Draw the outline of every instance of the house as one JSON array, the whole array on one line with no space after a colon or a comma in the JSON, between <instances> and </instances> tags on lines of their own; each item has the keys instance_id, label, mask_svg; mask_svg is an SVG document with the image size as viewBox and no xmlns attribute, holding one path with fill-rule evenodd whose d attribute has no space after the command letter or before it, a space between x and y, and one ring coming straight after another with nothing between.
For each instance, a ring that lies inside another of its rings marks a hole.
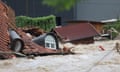
<instances>
[{"instance_id":1,"label":"house","mask_svg":"<svg viewBox=\"0 0 120 72\"><path fill-rule=\"evenodd\" d=\"M84 22L86 23L87 22L91 23L96 29L99 33L102 33L103 27L103 25L109 22L113 22L117 21L117 20L120 16L120 7L119 9L120 5L120 0L80 0L80 2L77 2L75 6L74 7L74 19L72 20L78 21L83 23Z\"/></svg>"},{"instance_id":2,"label":"house","mask_svg":"<svg viewBox=\"0 0 120 72\"><path fill-rule=\"evenodd\" d=\"M40 45L46 48L57 50L55 49L59 49L58 42L58 40L55 34L51 33L46 33L44 34L43 34L37 37L32 39L33 43L34 41L35 43Z\"/></svg>"},{"instance_id":3,"label":"house","mask_svg":"<svg viewBox=\"0 0 120 72\"><path fill-rule=\"evenodd\" d=\"M88 21L82 21L78 20L74 20L72 21L67 21L67 24L74 24L85 23L89 23L95 27L95 28L98 33L102 33L103 29L103 26L106 24L102 22Z\"/></svg>"},{"instance_id":4,"label":"house","mask_svg":"<svg viewBox=\"0 0 120 72\"><path fill-rule=\"evenodd\" d=\"M55 35L51 33L45 34L44 40L43 43L44 41L44 46L42 45L39 45L31 41L33 39L25 33L21 28L17 28L14 21L15 21L15 16L13 15L15 15L13 10L0 0L0 18L1 16L0 21L0 59L6 59L15 57L17 55L23 56L32 55L42 55L57 54L61 54L61 52L64 53L69 53L69 51L67 52L63 50L55 50L58 49L58 44L57 39ZM14 48L13 50L11 49ZM44 49L45 46L46 48L45 47Z\"/></svg>"},{"instance_id":5,"label":"house","mask_svg":"<svg viewBox=\"0 0 120 72\"><path fill-rule=\"evenodd\" d=\"M93 43L94 41L94 36L99 35L99 34L93 26L89 23L80 23L74 24L75 23L68 25L60 27L53 29L53 32L58 36L60 41L63 42L71 42L75 44L84 43Z\"/></svg>"}]
</instances>

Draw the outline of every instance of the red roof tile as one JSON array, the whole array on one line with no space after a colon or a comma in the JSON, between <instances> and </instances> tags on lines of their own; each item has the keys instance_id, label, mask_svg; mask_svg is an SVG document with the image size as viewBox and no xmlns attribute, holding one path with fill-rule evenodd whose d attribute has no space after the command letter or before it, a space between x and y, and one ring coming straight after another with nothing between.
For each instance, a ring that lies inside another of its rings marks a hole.
<instances>
[{"instance_id":1,"label":"red roof tile","mask_svg":"<svg viewBox=\"0 0 120 72\"><path fill-rule=\"evenodd\" d=\"M69 41L81 39L92 37L96 35L98 35L98 33L92 25L88 23L78 23L80 24L76 24L64 26L59 28L55 28L54 30L60 38L64 41Z\"/></svg>"},{"instance_id":2,"label":"red roof tile","mask_svg":"<svg viewBox=\"0 0 120 72\"><path fill-rule=\"evenodd\" d=\"M21 29L17 29L17 33L22 37L22 41L23 40L25 45L23 50L21 51L25 54L47 54L52 53L50 54L55 53L60 53L59 50L53 50L46 48L43 47L31 41L31 37L30 39Z\"/></svg>"},{"instance_id":3,"label":"red roof tile","mask_svg":"<svg viewBox=\"0 0 120 72\"><path fill-rule=\"evenodd\" d=\"M8 23L11 23L8 21L9 17L6 16L9 15L9 13L7 13L8 9L7 9L8 7L6 6L6 4L3 3L3 2L0 0L0 58L12 58L12 56L15 56L13 54L8 54L4 52L13 52L10 50L10 48L9 48L10 38L9 39L8 28L9 28ZM4 54L5 53L5 54Z\"/></svg>"}]
</instances>

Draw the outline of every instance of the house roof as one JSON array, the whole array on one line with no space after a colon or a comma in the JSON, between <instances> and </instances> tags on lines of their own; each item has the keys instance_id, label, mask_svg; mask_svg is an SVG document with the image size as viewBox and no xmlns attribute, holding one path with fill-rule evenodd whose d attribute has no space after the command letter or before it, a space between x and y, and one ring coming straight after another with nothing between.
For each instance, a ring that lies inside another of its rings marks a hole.
<instances>
[{"instance_id":1,"label":"house roof","mask_svg":"<svg viewBox=\"0 0 120 72\"><path fill-rule=\"evenodd\" d=\"M9 15L9 13L6 5L0 0L0 53L1 51L0 56L0 60L2 58L6 58L4 59L8 58L12 58L13 56L13 54L4 54L7 52L12 52L9 47L10 40L8 32L8 27L9 29L8 25L9 21L8 22L9 17L8 18L6 14L8 14ZM2 53L3 51L3 55ZM8 13L6 13L6 12L7 12Z\"/></svg>"},{"instance_id":2,"label":"house roof","mask_svg":"<svg viewBox=\"0 0 120 72\"><path fill-rule=\"evenodd\" d=\"M96 22L98 21L93 21L81 20L72 20L70 21L66 21L66 23L71 23L69 24L74 23L89 23L93 24L94 23L104 24L109 21L107 20L99 22L101 21ZM112 22L112 21L111 20L111 22Z\"/></svg>"},{"instance_id":3,"label":"house roof","mask_svg":"<svg viewBox=\"0 0 120 72\"><path fill-rule=\"evenodd\" d=\"M46 36L50 35L54 37L56 39L57 39L55 35L56 34L54 34L50 32L49 33L45 33L39 36L32 39L32 41L40 45L44 45L45 39Z\"/></svg>"},{"instance_id":4,"label":"house roof","mask_svg":"<svg viewBox=\"0 0 120 72\"><path fill-rule=\"evenodd\" d=\"M64 41L71 41L81 39L92 37L96 35L98 35L98 33L93 26L89 23L81 23L77 24L69 25L57 28L54 29L54 30L60 38Z\"/></svg>"},{"instance_id":5,"label":"house roof","mask_svg":"<svg viewBox=\"0 0 120 72\"><path fill-rule=\"evenodd\" d=\"M32 41L39 45L43 46L44 48L45 46L45 38L49 35L53 37L56 43L57 50L59 47L58 46L58 42L57 37L54 33L50 32L48 33L46 33L32 39Z\"/></svg>"}]
</instances>

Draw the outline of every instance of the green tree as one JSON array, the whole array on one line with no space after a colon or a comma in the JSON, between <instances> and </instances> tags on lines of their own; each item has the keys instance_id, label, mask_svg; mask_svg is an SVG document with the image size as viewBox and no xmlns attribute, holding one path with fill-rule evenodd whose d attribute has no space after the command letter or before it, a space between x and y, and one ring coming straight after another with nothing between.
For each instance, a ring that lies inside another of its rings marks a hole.
<instances>
[{"instance_id":1,"label":"green tree","mask_svg":"<svg viewBox=\"0 0 120 72\"><path fill-rule=\"evenodd\" d=\"M45 5L47 5L51 7L55 8L55 11L60 11L69 10L74 6L77 1L80 1L78 0L43 0L42 4L43 3Z\"/></svg>"}]
</instances>

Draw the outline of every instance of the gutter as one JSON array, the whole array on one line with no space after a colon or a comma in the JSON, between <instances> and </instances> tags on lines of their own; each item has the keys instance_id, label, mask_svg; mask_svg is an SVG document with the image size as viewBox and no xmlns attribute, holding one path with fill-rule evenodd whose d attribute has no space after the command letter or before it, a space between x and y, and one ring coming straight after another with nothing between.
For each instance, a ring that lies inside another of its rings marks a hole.
<instances>
[{"instance_id":1,"label":"gutter","mask_svg":"<svg viewBox=\"0 0 120 72\"><path fill-rule=\"evenodd\" d=\"M23 47L24 47L24 43L20 36L13 30L11 29L10 28L9 32L11 40L10 47L13 51L18 52L22 51Z\"/></svg>"}]
</instances>

